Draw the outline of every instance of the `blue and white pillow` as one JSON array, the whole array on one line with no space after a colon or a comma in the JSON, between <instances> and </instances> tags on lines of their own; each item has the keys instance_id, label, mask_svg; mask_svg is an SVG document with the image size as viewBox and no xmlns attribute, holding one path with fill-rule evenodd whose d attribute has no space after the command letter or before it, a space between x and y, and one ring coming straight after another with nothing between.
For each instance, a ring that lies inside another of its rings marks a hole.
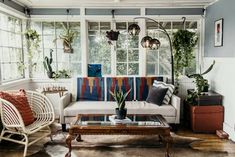
<instances>
[{"instance_id":1,"label":"blue and white pillow","mask_svg":"<svg viewBox=\"0 0 235 157\"><path fill-rule=\"evenodd\" d=\"M171 84L167 84L164 82L159 81L155 80L153 84L153 86L157 87L168 88L168 89L164 98L163 103L164 104L169 104L170 102L170 100L173 94L175 88L174 85Z\"/></svg>"}]
</instances>

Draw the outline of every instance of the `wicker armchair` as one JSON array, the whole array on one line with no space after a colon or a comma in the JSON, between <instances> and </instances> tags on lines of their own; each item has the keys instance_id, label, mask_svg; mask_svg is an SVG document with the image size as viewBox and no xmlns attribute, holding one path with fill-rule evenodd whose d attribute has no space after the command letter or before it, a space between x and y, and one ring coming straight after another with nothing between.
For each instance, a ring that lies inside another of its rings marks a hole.
<instances>
[{"instance_id":1,"label":"wicker armchair","mask_svg":"<svg viewBox=\"0 0 235 157\"><path fill-rule=\"evenodd\" d=\"M49 125L53 123L55 118L54 110L53 106L45 95L32 91L26 91L26 95L30 106L36 119L32 124L25 126L21 116L19 112L14 105L10 103L10 102L0 98L0 104L1 118L3 126L3 129L0 136L0 141L3 140L11 141L16 143L25 145L24 153L23 156L26 156L28 147L36 142L49 135L51 135L51 131L49 127ZM38 138L31 140L33 141L29 141L29 137L35 133L43 133L38 136L35 136ZM15 134L20 135L22 135L22 140L17 140L10 137ZM19 92L17 91L9 91L7 92L14 93Z\"/></svg>"}]
</instances>

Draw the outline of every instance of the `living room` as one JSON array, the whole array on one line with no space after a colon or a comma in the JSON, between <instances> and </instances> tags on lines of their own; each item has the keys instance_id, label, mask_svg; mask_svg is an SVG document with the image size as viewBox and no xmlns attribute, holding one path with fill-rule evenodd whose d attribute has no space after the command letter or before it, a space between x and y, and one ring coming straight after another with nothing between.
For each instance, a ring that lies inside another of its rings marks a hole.
<instances>
[{"instance_id":1,"label":"living room","mask_svg":"<svg viewBox=\"0 0 235 157\"><path fill-rule=\"evenodd\" d=\"M0 156L89 156L221 156L235 156L235 125L233 92L235 88L232 82L235 78L232 69L235 55L232 38L235 32L230 30L234 23L233 12L234 0L149 0L145 1L119 0L93 0L85 1L63 0L59 1L51 0L0 0L0 99L1 117ZM30 143L31 137L37 135Z\"/></svg>"}]
</instances>

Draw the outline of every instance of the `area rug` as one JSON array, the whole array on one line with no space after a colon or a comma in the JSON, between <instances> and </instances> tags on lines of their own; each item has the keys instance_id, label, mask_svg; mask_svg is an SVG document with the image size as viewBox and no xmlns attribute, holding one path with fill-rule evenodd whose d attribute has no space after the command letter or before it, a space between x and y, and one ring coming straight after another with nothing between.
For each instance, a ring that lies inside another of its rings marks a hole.
<instances>
[{"instance_id":1,"label":"area rug","mask_svg":"<svg viewBox=\"0 0 235 157\"><path fill-rule=\"evenodd\" d=\"M72 141L73 149L71 156L74 157L164 157L165 153L165 148L163 144L158 140L158 136L127 136L119 135L115 136L105 135L90 136L86 135L87 136L82 136L83 142ZM28 148L28 157L63 157L67 153L68 149L65 144L65 138L68 133L60 133L53 136L53 141L50 141L50 138L46 138L42 141ZM190 137L183 137L172 133L173 141L174 143L171 150L171 156L175 157L228 157L233 156L226 153L216 152L206 152L193 150L190 145L196 142L201 141L201 139ZM19 145L9 142L2 142L0 145L0 157L21 157L23 153L23 146Z\"/></svg>"}]
</instances>

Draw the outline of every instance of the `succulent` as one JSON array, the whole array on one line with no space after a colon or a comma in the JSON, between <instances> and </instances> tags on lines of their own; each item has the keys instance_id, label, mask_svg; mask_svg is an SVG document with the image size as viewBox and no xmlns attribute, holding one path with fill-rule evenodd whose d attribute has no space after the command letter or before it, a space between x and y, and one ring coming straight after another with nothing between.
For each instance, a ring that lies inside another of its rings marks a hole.
<instances>
[{"instance_id":1,"label":"succulent","mask_svg":"<svg viewBox=\"0 0 235 157\"><path fill-rule=\"evenodd\" d=\"M122 92L124 91L118 91L114 90L114 92L110 91L109 92L117 103L119 110L121 110L125 108L125 100L129 93L130 93L131 89L129 90L125 93Z\"/></svg>"}]
</instances>

